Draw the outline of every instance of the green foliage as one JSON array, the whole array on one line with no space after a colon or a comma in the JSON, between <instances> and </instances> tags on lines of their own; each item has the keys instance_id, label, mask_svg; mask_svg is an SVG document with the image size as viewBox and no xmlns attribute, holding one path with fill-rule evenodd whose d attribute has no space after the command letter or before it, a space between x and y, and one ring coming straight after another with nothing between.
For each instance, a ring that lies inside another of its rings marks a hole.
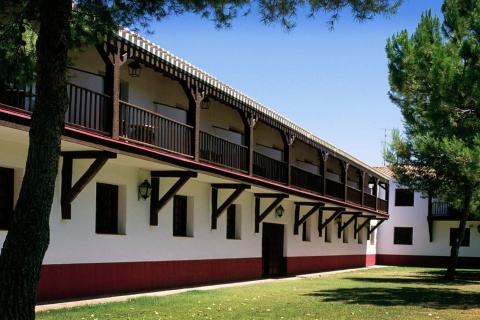
<instances>
[{"instance_id":1,"label":"green foliage","mask_svg":"<svg viewBox=\"0 0 480 320\"><path fill-rule=\"evenodd\" d=\"M404 30L388 39L386 49L389 61L390 100L400 108L404 119L404 135L394 132L390 148L386 152L386 159L391 164L397 180L400 184L408 186L427 195L443 195L446 201L459 210L475 213L480 202L480 40L480 1L468 1L446 0L442 8L444 16L443 23L429 12L424 13L415 31L410 35Z\"/></svg>"}]
</instances>

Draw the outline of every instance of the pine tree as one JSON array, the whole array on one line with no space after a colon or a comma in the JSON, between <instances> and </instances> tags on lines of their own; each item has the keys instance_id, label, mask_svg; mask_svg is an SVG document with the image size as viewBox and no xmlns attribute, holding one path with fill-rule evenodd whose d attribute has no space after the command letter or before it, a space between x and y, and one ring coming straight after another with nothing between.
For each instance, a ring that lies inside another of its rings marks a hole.
<instances>
[{"instance_id":1,"label":"pine tree","mask_svg":"<svg viewBox=\"0 0 480 320\"><path fill-rule=\"evenodd\" d=\"M464 237L468 218L477 211L480 193L480 40L480 1L446 0L442 6L443 22L437 17L432 17L431 11L423 13L416 29L410 36L405 29L388 39L386 48L389 64L390 100L400 108L404 119L404 132L402 136L398 131L392 137L392 142L386 154L398 183L420 192L425 196L442 196L449 205L461 212L458 237L451 249L451 259L445 275L446 279L453 280L458 259L460 245Z\"/></svg>"}]
</instances>

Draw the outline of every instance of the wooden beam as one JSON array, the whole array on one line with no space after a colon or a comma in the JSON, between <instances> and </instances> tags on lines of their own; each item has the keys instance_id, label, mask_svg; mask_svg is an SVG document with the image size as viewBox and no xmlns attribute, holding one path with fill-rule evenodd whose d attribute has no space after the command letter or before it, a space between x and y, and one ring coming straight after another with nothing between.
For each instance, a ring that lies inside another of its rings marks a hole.
<instances>
[{"instance_id":1,"label":"wooden beam","mask_svg":"<svg viewBox=\"0 0 480 320\"><path fill-rule=\"evenodd\" d=\"M298 235L298 230L299 226L303 224L309 217L321 207L325 205L325 203L317 202L319 203L305 202L295 202L295 207L296 205L295 212L294 233L294 235ZM300 210L301 206L310 206L312 207L302 218L298 217L300 216Z\"/></svg>"},{"instance_id":2,"label":"wooden beam","mask_svg":"<svg viewBox=\"0 0 480 320\"><path fill-rule=\"evenodd\" d=\"M322 207L324 208L320 208L320 214L318 224L319 237L322 237L322 232L324 228L342 212L346 210L342 207ZM322 224L323 216L323 211L334 211L334 212L331 217L330 217L323 223Z\"/></svg>"},{"instance_id":3,"label":"wooden beam","mask_svg":"<svg viewBox=\"0 0 480 320\"><path fill-rule=\"evenodd\" d=\"M343 214L353 214L351 215L353 216L342 225L341 223L338 229L338 236L339 240L341 238L341 234L346 227L355 220L356 220L357 216L358 216L362 213L360 212L347 212Z\"/></svg>"},{"instance_id":4,"label":"wooden beam","mask_svg":"<svg viewBox=\"0 0 480 320\"><path fill-rule=\"evenodd\" d=\"M356 236L360 230L366 226L370 221L370 220L374 218L374 216L368 216L365 221L354 229L354 237L356 237ZM358 218L362 217L360 216L358 217L356 218Z\"/></svg>"},{"instance_id":5,"label":"wooden beam","mask_svg":"<svg viewBox=\"0 0 480 320\"><path fill-rule=\"evenodd\" d=\"M260 193L256 193L255 196L255 233L259 233L259 228L260 224L273 209L284 199L290 197L286 194L280 194ZM260 209L261 199L263 198L267 198L274 199L274 201L261 213L260 214Z\"/></svg>"},{"instance_id":6,"label":"wooden beam","mask_svg":"<svg viewBox=\"0 0 480 320\"><path fill-rule=\"evenodd\" d=\"M373 233L373 231L379 227L383 222L387 220L388 219L378 219L378 221L376 225L371 228L368 232L369 235Z\"/></svg>"},{"instance_id":7,"label":"wooden beam","mask_svg":"<svg viewBox=\"0 0 480 320\"><path fill-rule=\"evenodd\" d=\"M198 174L192 171L151 171L152 183L152 188L150 208L150 226L158 226L158 213L177 193L190 178L196 178ZM179 178L170 188L160 200L159 198L160 178L164 177Z\"/></svg>"},{"instance_id":8,"label":"wooden beam","mask_svg":"<svg viewBox=\"0 0 480 320\"><path fill-rule=\"evenodd\" d=\"M248 185L242 184L212 184L212 199L211 197L212 205L211 229L217 229L217 220L220 215L239 197L244 190L252 188ZM218 207L218 189L234 189L233 193Z\"/></svg>"},{"instance_id":9,"label":"wooden beam","mask_svg":"<svg viewBox=\"0 0 480 320\"><path fill-rule=\"evenodd\" d=\"M63 155L62 174L61 203L62 219L71 220L71 204L74 200L102 168L109 159L118 157L115 153L103 151L71 151L67 152L61 152L62 157ZM73 159L90 159L92 158L96 159L94 161L87 170L72 187L73 163Z\"/></svg>"}]
</instances>

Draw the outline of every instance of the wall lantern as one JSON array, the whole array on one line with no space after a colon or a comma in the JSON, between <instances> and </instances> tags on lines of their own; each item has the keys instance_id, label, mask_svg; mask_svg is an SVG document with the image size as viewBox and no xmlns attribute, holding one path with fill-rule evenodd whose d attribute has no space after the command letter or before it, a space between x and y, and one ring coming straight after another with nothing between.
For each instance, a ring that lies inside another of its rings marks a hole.
<instances>
[{"instance_id":1,"label":"wall lantern","mask_svg":"<svg viewBox=\"0 0 480 320\"><path fill-rule=\"evenodd\" d=\"M371 177L368 182L368 187L371 189L373 189L375 185L375 178L373 177Z\"/></svg>"},{"instance_id":2,"label":"wall lantern","mask_svg":"<svg viewBox=\"0 0 480 320\"><path fill-rule=\"evenodd\" d=\"M142 68L140 64L140 63L135 60L135 61L130 62L128 65L128 72L131 77L139 77L141 73Z\"/></svg>"},{"instance_id":3,"label":"wall lantern","mask_svg":"<svg viewBox=\"0 0 480 320\"><path fill-rule=\"evenodd\" d=\"M342 219L341 214L339 215L335 218L335 222L338 224L341 224L342 223Z\"/></svg>"},{"instance_id":4,"label":"wall lantern","mask_svg":"<svg viewBox=\"0 0 480 320\"><path fill-rule=\"evenodd\" d=\"M211 102L209 98L207 97L209 96L205 96L203 100L201 102L201 109L209 109L210 107Z\"/></svg>"},{"instance_id":5,"label":"wall lantern","mask_svg":"<svg viewBox=\"0 0 480 320\"><path fill-rule=\"evenodd\" d=\"M277 217L281 218L283 215L285 211L285 210L281 204L280 206L278 206L275 210L275 217Z\"/></svg>"},{"instance_id":6,"label":"wall lantern","mask_svg":"<svg viewBox=\"0 0 480 320\"><path fill-rule=\"evenodd\" d=\"M150 197L152 191L152 187L150 183L149 183L147 179L145 179L138 187L138 200L143 199L144 201L148 198Z\"/></svg>"}]
</instances>

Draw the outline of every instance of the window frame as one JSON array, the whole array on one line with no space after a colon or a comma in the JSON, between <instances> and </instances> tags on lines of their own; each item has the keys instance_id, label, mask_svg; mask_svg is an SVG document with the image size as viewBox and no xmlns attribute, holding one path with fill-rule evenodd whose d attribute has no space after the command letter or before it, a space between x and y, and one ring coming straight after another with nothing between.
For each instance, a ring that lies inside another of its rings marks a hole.
<instances>
[{"instance_id":1,"label":"window frame","mask_svg":"<svg viewBox=\"0 0 480 320\"><path fill-rule=\"evenodd\" d=\"M172 232L174 237L187 237L188 212L188 196L175 195L173 198Z\"/></svg>"},{"instance_id":2,"label":"window frame","mask_svg":"<svg viewBox=\"0 0 480 320\"><path fill-rule=\"evenodd\" d=\"M464 238L461 244L459 245L462 247L470 247L470 241L471 235L470 228L466 227L465 229L465 233ZM450 228L450 232L449 245L451 247L457 237L459 230L459 228Z\"/></svg>"},{"instance_id":3,"label":"window frame","mask_svg":"<svg viewBox=\"0 0 480 320\"><path fill-rule=\"evenodd\" d=\"M0 197L4 197L4 201L5 205L4 208L0 207L0 230L9 230L9 225L13 216L14 204L14 169L10 168L0 167L0 175L5 178L5 183L1 185L1 179L0 182Z\"/></svg>"},{"instance_id":4,"label":"window frame","mask_svg":"<svg viewBox=\"0 0 480 320\"><path fill-rule=\"evenodd\" d=\"M394 245L413 245L413 227L394 227L393 242Z\"/></svg>"},{"instance_id":5,"label":"window frame","mask_svg":"<svg viewBox=\"0 0 480 320\"><path fill-rule=\"evenodd\" d=\"M237 239L236 232L237 224L236 217L237 219L236 206L237 205L233 204L228 207L226 214L226 238L229 239Z\"/></svg>"},{"instance_id":6,"label":"window frame","mask_svg":"<svg viewBox=\"0 0 480 320\"><path fill-rule=\"evenodd\" d=\"M411 189L407 189L397 188L395 191L395 206L398 207L413 207L414 205L414 198L415 192Z\"/></svg>"},{"instance_id":7,"label":"window frame","mask_svg":"<svg viewBox=\"0 0 480 320\"><path fill-rule=\"evenodd\" d=\"M119 186L111 184L97 182L96 189L96 208L95 231L96 234L119 234Z\"/></svg>"}]
</instances>

